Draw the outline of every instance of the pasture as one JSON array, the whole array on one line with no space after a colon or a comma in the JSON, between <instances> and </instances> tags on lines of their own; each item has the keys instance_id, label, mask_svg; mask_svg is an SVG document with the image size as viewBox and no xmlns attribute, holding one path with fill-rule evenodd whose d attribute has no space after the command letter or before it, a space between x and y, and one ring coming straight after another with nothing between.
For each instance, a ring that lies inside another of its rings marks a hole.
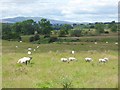
<instances>
[{"instance_id":1,"label":"pasture","mask_svg":"<svg viewBox=\"0 0 120 90\"><path fill-rule=\"evenodd\" d=\"M40 44L38 49L35 48L39 45L35 44L23 42L22 43L14 41L2 41L2 87L5 88L61 88L65 87L80 88L117 88L118 86L118 45L115 45L115 41L117 41L117 36L112 37L112 36L107 37L105 36L99 39L103 41L98 41L98 44L94 44L94 42L84 42L85 37L82 42L72 42L56 43L44 44ZM18 64L17 61L22 57L29 56L27 53L29 47L33 48L31 49L36 49L36 51L32 51L32 56L33 58L30 64L27 65L23 64ZM79 61L72 61L69 63L60 61L60 58L65 57L70 57L74 56L71 53L72 50L76 51L75 52L74 57ZM103 63L98 63L98 59L101 58L105 58L103 57L107 57L110 59L108 63L102 64ZM85 62L84 57L89 57L93 58L93 62ZM110 43L105 43L106 40L110 41L108 42ZM18 45L18 48L14 47ZM96 39L96 37L93 38Z\"/></svg>"}]
</instances>

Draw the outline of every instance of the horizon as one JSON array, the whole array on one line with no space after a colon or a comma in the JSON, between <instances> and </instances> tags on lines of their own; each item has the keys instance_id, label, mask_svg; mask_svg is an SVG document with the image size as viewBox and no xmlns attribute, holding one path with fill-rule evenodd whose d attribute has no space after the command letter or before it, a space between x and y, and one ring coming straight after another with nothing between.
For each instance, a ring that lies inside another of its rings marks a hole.
<instances>
[{"instance_id":1,"label":"horizon","mask_svg":"<svg viewBox=\"0 0 120 90\"><path fill-rule=\"evenodd\" d=\"M94 22L109 22L113 21L118 22L118 0L99 0L91 0L87 1L81 0L50 0L52 1L47 0L41 1L43 0L37 0L35 1L31 0L27 1L29 0L24 1L24 0L19 1L11 0L2 0L0 4L1 8L2 7L0 11L1 11L2 15L0 15L0 19L8 18L21 17L41 17L49 19L57 20L61 21L74 22L78 23L87 22L93 23Z\"/></svg>"}]
</instances>

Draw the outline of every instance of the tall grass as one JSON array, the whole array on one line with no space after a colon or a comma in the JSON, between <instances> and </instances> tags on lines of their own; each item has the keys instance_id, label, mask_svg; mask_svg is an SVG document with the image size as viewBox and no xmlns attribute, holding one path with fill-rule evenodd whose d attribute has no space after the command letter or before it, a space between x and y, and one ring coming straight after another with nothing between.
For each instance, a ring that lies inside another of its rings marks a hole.
<instances>
[{"instance_id":1,"label":"tall grass","mask_svg":"<svg viewBox=\"0 0 120 90\"><path fill-rule=\"evenodd\" d=\"M69 87L78 88L114 88L118 87L118 46L113 43L115 43L114 41L107 44L104 42L100 42L96 45L92 42L88 42L68 43L64 43L60 44L56 43L48 44L40 44L38 49L34 52L35 51L32 51L32 55L33 59L32 58L31 64L26 65L24 64L17 64L18 59L22 58L20 57L28 56L27 53L27 49L28 47L35 48L39 44L33 44L24 42L20 43L21 42L7 41L3 41L3 45L2 50L3 48L2 54L3 52L2 59L2 68L3 70L2 75L3 81L2 79L3 87L4 88L54 88L71 88ZM74 56L79 60L68 63L60 62L60 58L73 56L71 53L72 50L75 50L75 54ZM105 58L103 57L107 57L111 60L110 61L104 64L100 63L98 63L98 59L101 58ZM84 59L85 57L89 57L93 58L93 62L87 63L86 63ZM15 48L16 45L18 45L18 48Z\"/></svg>"}]
</instances>

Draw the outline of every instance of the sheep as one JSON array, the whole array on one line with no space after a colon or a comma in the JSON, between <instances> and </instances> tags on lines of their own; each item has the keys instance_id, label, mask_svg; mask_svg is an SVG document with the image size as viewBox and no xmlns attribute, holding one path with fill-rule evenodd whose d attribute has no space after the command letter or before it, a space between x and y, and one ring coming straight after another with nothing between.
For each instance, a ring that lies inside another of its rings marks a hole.
<instances>
[{"instance_id":1,"label":"sheep","mask_svg":"<svg viewBox=\"0 0 120 90\"><path fill-rule=\"evenodd\" d=\"M18 48L18 46L15 47Z\"/></svg>"},{"instance_id":2,"label":"sheep","mask_svg":"<svg viewBox=\"0 0 120 90\"><path fill-rule=\"evenodd\" d=\"M27 62L29 62L30 64L30 62L32 58L33 57L24 57L20 59L19 59L17 63L25 63L27 66Z\"/></svg>"},{"instance_id":3,"label":"sheep","mask_svg":"<svg viewBox=\"0 0 120 90\"><path fill-rule=\"evenodd\" d=\"M114 43L117 45L118 43L119 42Z\"/></svg>"},{"instance_id":4,"label":"sheep","mask_svg":"<svg viewBox=\"0 0 120 90\"><path fill-rule=\"evenodd\" d=\"M93 59L88 57L86 58L85 59L86 62L90 62L94 60Z\"/></svg>"},{"instance_id":5,"label":"sheep","mask_svg":"<svg viewBox=\"0 0 120 90\"><path fill-rule=\"evenodd\" d=\"M28 50L32 50L32 48L28 48Z\"/></svg>"},{"instance_id":6,"label":"sheep","mask_svg":"<svg viewBox=\"0 0 120 90\"><path fill-rule=\"evenodd\" d=\"M31 55L33 53L29 51L28 50L28 55Z\"/></svg>"},{"instance_id":7,"label":"sheep","mask_svg":"<svg viewBox=\"0 0 120 90\"><path fill-rule=\"evenodd\" d=\"M71 61L77 60L77 59L73 57L69 57L68 60Z\"/></svg>"},{"instance_id":8,"label":"sheep","mask_svg":"<svg viewBox=\"0 0 120 90\"><path fill-rule=\"evenodd\" d=\"M99 60L99 64L101 62L105 63L108 62L104 59L100 58Z\"/></svg>"},{"instance_id":9,"label":"sheep","mask_svg":"<svg viewBox=\"0 0 120 90\"><path fill-rule=\"evenodd\" d=\"M21 42L23 41L18 41Z\"/></svg>"},{"instance_id":10,"label":"sheep","mask_svg":"<svg viewBox=\"0 0 120 90\"><path fill-rule=\"evenodd\" d=\"M94 43L97 44L97 42Z\"/></svg>"},{"instance_id":11,"label":"sheep","mask_svg":"<svg viewBox=\"0 0 120 90\"><path fill-rule=\"evenodd\" d=\"M68 62L68 59L66 58L61 58L61 61L64 62Z\"/></svg>"},{"instance_id":12,"label":"sheep","mask_svg":"<svg viewBox=\"0 0 120 90\"><path fill-rule=\"evenodd\" d=\"M33 50L36 51L36 49Z\"/></svg>"},{"instance_id":13,"label":"sheep","mask_svg":"<svg viewBox=\"0 0 120 90\"><path fill-rule=\"evenodd\" d=\"M106 45L108 43L106 40Z\"/></svg>"},{"instance_id":14,"label":"sheep","mask_svg":"<svg viewBox=\"0 0 120 90\"><path fill-rule=\"evenodd\" d=\"M39 46L36 47L39 48Z\"/></svg>"},{"instance_id":15,"label":"sheep","mask_svg":"<svg viewBox=\"0 0 120 90\"><path fill-rule=\"evenodd\" d=\"M107 61L109 61L109 59L105 57L104 59Z\"/></svg>"},{"instance_id":16,"label":"sheep","mask_svg":"<svg viewBox=\"0 0 120 90\"><path fill-rule=\"evenodd\" d=\"M70 52L73 54L75 54L75 51Z\"/></svg>"}]
</instances>

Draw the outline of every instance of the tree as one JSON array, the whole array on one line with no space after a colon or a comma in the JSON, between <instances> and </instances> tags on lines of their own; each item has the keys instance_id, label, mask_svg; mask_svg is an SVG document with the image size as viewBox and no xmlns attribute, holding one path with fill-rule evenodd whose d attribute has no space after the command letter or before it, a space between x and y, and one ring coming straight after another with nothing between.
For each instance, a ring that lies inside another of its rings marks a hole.
<instances>
[{"instance_id":1,"label":"tree","mask_svg":"<svg viewBox=\"0 0 120 90\"><path fill-rule=\"evenodd\" d=\"M116 25L115 21L112 21L109 25L110 30L113 32L117 32L117 23Z\"/></svg>"},{"instance_id":2,"label":"tree","mask_svg":"<svg viewBox=\"0 0 120 90\"><path fill-rule=\"evenodd\" d=\"M13 32L18 33L20 34L22 29L22 27L21 22L16 22L18 23L13 24L11 28Z\"/></svg>"},{"instance_id":3,"label":"tree","mask_svg":"<svg viewBox=\"0 0 120 90\"><path fill-rule=\"evenodd\" d=\"M34 34L34 30L35 32L34 28L35 26L34 25L34 21L31 19L27 20L26 20L22 22L22 30L21 30L23 34L27 35Z\"/></svg>"},{"instance_id":4,"label":"tree","mask_svg":"<svg viewBox=\"0 0 120 90\"><path fill-rule=\"evenodd\" d=\"M95 27L97 34L105 33L104 32L104 24L102 23L97 23L96 22Z\"/></svg>"},{"instance_id":5,"label":"tree","mask_svg":"<svg viewBox=\"0 0 120 90\"><path fill-rule=\"evenodd\" d=\"M64 37L66 34L65 30L60 30L59 32L59 36L62 37Z\"/></svg>"},{"instance_id":6,"label":"tree","mask_svg":"<svg viewBox=\"0 0 120 90\"><path fill-rule=\"evenodd\" d=\"M42 34L46 35L50 35L52 29L52 25L51 25L49 20L42 18L41 21L39 21L40 30L42 30Z\"/></svg>"},{"instance_id":7,"label":"tree","mask_svg":"<svg viewBox=\"0 0 120 90\"><path fill-rule=\"evenodd\" d=\"M65 24L61 26L61 30L64 30L67 35L68 33L68 31L73 28L72 27L70 24Z\"/></svg>"},{"instance_id":8,"label":"tree","mask_svg":"<svg viewBox=\"0 0 120 90\"><path fill-rule=\"evenodd\" d=\"M70 33L71 36L80 37L81 35L81 30L71 30Z\"/></svg>"}]
</instances>

